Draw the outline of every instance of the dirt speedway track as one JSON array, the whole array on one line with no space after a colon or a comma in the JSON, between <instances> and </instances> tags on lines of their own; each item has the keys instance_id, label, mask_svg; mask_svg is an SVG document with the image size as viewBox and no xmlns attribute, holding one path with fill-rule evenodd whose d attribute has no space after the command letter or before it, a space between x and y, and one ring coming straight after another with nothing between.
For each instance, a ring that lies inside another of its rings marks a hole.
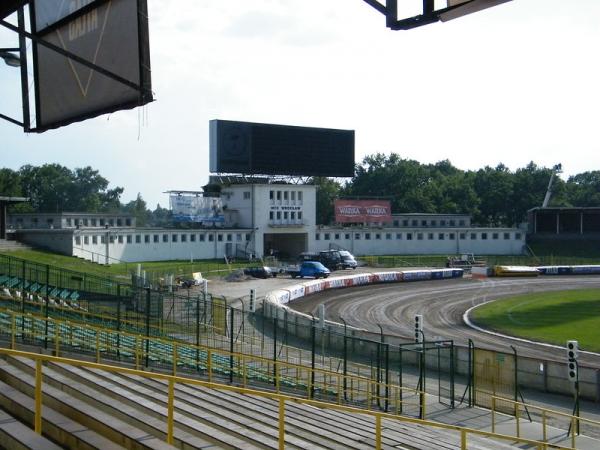
<instances>
[{"instance_id":1,"label":"dirt speedway track","mask_svg":"<svg viewBox=\"0 0 600 450\"><path fill-rule=\"evenodd\" d=\"M499 298L534 292L587 288L600 288L600 276L554 276L550 277L520 278L457 279L384 284L326 291L293 302L287 305L296 310L317 315L318 304L326 304L326 319L339 321L340 316L350 325L378 332L380 324L385 334L404 336L411 340L413 335L413 323L415 314L424 314L424 331L428 340L453 339L456 345L467 345L469 337L478 346L511 353L510 345L515 345L520 356L528 356L546 360L565 361L565 350L494 336L468 327L463 321L463 314L471 307ZM579 359L581 365L600 368L600 356L582 353Z\"/></svg>"}]
</instances>

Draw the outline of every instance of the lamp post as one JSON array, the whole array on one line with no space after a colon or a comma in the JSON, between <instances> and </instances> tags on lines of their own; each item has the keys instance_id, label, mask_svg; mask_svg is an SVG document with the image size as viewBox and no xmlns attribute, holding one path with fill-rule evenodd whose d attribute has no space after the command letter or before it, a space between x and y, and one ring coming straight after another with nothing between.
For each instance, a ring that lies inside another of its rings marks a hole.
<instances>
[{"instance_id":1,"label":"lamp post","mask_svg":"<svg viewBox=\"0 0 600 450\"><path fill-rule=\"evenodd\" d=\"M21 50L18 48L0 48L0 56L4 61L6 65L13 67L20 67L21 63L20 57L12 52L18 52Z\"/></svg>"}]
</instances>

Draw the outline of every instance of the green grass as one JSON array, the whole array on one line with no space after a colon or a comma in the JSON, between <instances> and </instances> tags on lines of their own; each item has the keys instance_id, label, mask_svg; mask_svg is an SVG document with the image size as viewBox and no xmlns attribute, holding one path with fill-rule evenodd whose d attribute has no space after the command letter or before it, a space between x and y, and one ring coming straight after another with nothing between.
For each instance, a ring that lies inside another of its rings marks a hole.
<instances>
[{"instance_id":1,"label":"green grass","mask_svg":"<svg viewBox=\"0 0 600 450\"><path fill-rule=\"evenodd\" d=\"M472 320L480 326L511 335L566 346L566 341L570 339L578 340L580 348L591 351L600 352L600 340L598 339L600 327L600 289L588 289L528 294L492 302L474 309L471 315Z\"/></svg>"},{"instance_id":2,"label":"green grass","mask_svg":"<svg viewBox=\"0 0 600 450\"><path fill-rule=\"evenodd\" d=\"M40 250L18 250L4 253L7 255L57 267L96 275L98 276L118 279L122 281L129 281L131 273L137 270L137 263L120 263L107 266L94 263L75 257L67 256ZM163 276L167 274L174 274L175 276L190 277L193 272L202 272L203 277L208 278L223 275L234 269L248 266L248 263L238 263L227 265L222 260L201 260L192 262L179 260L175 261L140 262L147 275L151 279Z\"/></svg>"}]
</instances>

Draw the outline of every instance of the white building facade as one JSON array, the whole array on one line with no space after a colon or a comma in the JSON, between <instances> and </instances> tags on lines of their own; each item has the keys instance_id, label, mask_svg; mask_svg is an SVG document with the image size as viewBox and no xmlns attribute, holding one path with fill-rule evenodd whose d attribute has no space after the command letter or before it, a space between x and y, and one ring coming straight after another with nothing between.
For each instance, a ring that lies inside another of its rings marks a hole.
<instances>
[{"instance_id":1,"label":"white building facade","mask_svg":"<svg viewBox=\"0 0 600 450\"><path fill-rule=\"evenodd\" d=\"M451 255L465 253L474 253L480 255L516 255L524 253L525 233L518 228L481 228L472 226L470 216L455 214L394 214L390 224L378 226L324 226L316 224L316 186L301 184L265 183L261 184L230 184L222 187L221 194L225 223L221 225L194 229L137 228L132 217L121 215L95 215L68 213L55 215L27 215L14 214L9 220L20 241L62 253L105 264L144 261L218 259L228 257L257 257L277 255L284 259L295 259L300 252L344 248L358 256L366 255L422 254ZM45 226L33 227L37 223Z\"/></svg>"}]
</instances>

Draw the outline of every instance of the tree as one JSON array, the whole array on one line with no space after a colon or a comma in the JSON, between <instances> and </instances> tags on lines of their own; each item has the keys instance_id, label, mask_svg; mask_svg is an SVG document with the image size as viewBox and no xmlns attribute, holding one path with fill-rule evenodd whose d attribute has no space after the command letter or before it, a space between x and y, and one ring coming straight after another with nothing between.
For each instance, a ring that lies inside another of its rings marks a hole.
<instances>
[{"instance_id":1,"label":"tree","mask_svg":"<svg viewBox=\"0 0 600 450\"><path fill-rule=\"evenodd\" d=\"M140 193L138 193L136 199L131 201L122 207L122 211L132 215L135 217L137 226L142 227L147 225L151 216L151 212L147 208L146 203L143 199Z\"/></svg>"},{"instance_id":2,"label":"tree","mask_svg":"<svg viewBox=\"0 0 600 450\"><path fill-rule=\"evenodd\" d=\"M326 177L313 177L309 182L317 187L316 196L316 224L332 224L334 221L334 200L340 197L341 185L336 181Z\"/></svg>"},{"instance_id":3,"label":"tree","mask_svg":"<svg viewBox=\"0 0 600 450\"><path fill-rule=\"evenodd\" d=\"M600 171L590 171L572 176L568 178L565 188L567 199L570 205L580 207L589 207L600 206Z\"/></svg>"}]
</instances>

